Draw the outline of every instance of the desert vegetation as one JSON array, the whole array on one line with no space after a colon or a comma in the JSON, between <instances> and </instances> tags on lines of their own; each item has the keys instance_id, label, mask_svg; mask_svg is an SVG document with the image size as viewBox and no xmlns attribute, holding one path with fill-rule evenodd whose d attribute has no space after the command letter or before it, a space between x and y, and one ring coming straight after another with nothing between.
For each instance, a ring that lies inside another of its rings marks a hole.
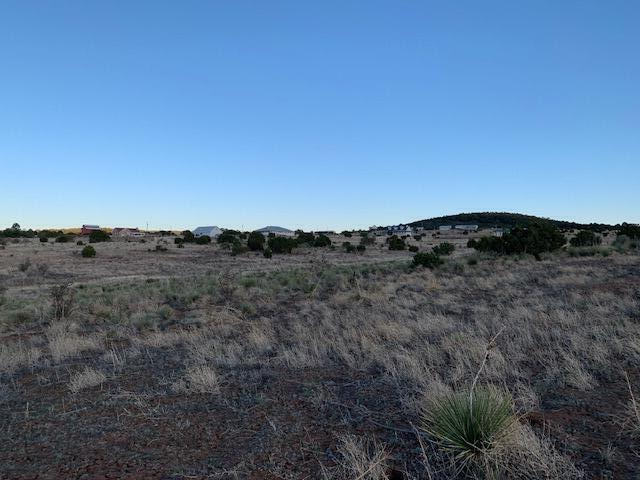
<instances>
[{"instance_id":1,"label":"desert vegetation","mask_svg":"<svg viewBox=\"0 0 640 480\"><path fill-rule=\"evenodd\" d=\"M136 243L106 242L92 260L82 259L75 244L40 243L38 235L0 251L0 403L5 413L0 421L0 460L8 478L28 478L37 475L70 478L115 472L130 478L253 478L386 479L633 478L639 467L637 388L640 384L639 253L632 237L623 234L586 248L609 248L610 255L571 255L571 247L514 253L466 247L466 237L420 242L421 251L390 250L384 238L369 242L363 252L314 246L319 236L269 237L233 234L237 242L160 244L166 250L161 256ZM248 250L231 257L237 244Z\"/></svg>"}]
</instances>

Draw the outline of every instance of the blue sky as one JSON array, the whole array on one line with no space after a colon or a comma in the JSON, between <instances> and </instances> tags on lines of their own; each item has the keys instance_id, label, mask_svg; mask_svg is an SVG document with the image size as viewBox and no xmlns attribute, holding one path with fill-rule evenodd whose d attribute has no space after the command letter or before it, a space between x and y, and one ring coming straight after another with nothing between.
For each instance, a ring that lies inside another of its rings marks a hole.
<instances>
[{"instance_id":1,"label":"blue sky","mask_svg":"<svg viewBox=\"0 0 640 480\"><path fill-rule=\"evenodd\" d=\"M208 224L249 229L271 224L312 229L338 229L404 222L445 214L474 211L510 211L585 222L640 221L640 1L443 1L439 2L367 1L278 2L262 1L5 1L0 2L0 227L18 222L27 227L99 225L180 228Z\"/></svg>"}]
</instances>

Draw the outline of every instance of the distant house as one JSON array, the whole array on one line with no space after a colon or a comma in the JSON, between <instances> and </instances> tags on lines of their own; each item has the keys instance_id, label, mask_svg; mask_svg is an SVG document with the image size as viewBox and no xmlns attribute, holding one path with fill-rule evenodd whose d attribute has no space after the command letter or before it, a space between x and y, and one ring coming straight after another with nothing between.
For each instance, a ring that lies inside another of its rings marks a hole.
<instances>
[{"instance_id":1,"label":"distant house","mask_svg":"<svg viewBox=\"0 0 640 480\"><path fill-rule=\"evenodd\" d=\"M291 230L282 227L276 226L268 226L254 231L262 234L267 236L271 234L278 236L294 236L295 232Z\"/></svg>"},{"instance_id":2,"label":"distant house","mask_svg":"<svg viewBox=\"0 0 640 480\"><path fill-rule=\"evenodd\" d=\"M88 235L95 231L99 231L101 230L99 226L97 225L82 225L81 232L82 235Z\"/></svg>"},{"instance_id":3,"label":"distant house","mask_svg":"<svg viewBox=\"0 0 640 480\"><path fill-rule=\"evenodd\" d=\"M496 237L502 237L504 233L504 230L501 228L497 228L493 230L492 235Z\"/></svg>"},{"instance_id":4,"label":"distant house","mask_svg":"<svg viewBox=\"0 0 640 480\"><path fill-rule=\"evenodd\" d=\"M386 227L386 231L387 235L396 235L400 236L411 235L413 232L412 226L401 224L400 225L390 226Z\"/></svg>"},{"instance_id":5,"label":"distant house","mask_svg":"<svg viewBox=\"0 0 640 480\"><path fill-rule=\"evenodd\" d=\"M443 226L439 226L438 229L440 231L449 231L453 228L449 225L441 225Z\"/></svg>"},{"instance_id":6,"label":"distant house","mask_svg":"<svg viewBox=\"0 0 640 480\"><path fill-rule=\"evenodd\" d=\"M455 228L456 230L471 231L477 231L478 229L478 225L456 225Z\"/></svg>"},{"instance_id":7,"label":"distant house","mask_svg":"<svg viewBox=\"0 0 640 480\"><path fill-rule=\"evenodd\" d=\"M110 234L114 237L124 237L122 238L131 237L143 237L144 233L137 228L123 227L115 227Z\"/></svg>"},{"instance_id":8,"label":"distant house","mask_svg":"<svg viewBox=\"0 0 640 480\"><path fill-rule=\"evenodd\" d=\"M208 236L213 239L222 233L222 231L219 227L215 226L202 226L195 228L192 232L195 237Z\"/></svg>"}]
</instances>

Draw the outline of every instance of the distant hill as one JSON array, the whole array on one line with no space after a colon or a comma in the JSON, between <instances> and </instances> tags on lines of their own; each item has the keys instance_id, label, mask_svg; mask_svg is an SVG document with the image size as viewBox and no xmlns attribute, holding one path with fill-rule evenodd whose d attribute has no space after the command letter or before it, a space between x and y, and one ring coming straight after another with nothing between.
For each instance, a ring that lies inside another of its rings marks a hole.
<instances>
[{"instance_id":1,"label":"distant hill","mask_svg":"<svg viewBox=\"0 0 640 480\"><path fill-rule=\"evenodd\" d=\"M464 213L421 220L410 223L411 227L423 227L426 229L436 229L442 225L471 224L477 225L481 228L512 228L516 226L528 226L532 224L546 223L551 224L560 229L581 229L597 231L601 231L614 229L620 227L611 225L595 223L583 224L574 222L557 220L534 216L515 213L499 212L479 212L475 213Z\"/></svg>"}]
</instances>

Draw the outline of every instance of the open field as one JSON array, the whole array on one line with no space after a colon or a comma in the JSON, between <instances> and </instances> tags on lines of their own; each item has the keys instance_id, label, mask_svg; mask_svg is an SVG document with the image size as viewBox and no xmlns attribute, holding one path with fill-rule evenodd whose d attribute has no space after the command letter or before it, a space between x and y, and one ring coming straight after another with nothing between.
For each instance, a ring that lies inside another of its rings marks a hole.
<instances>
[{"instance_id":1,"label":"open field","mask_svg":"<svg viewBox=\"0 0 640 480\"><path fill-rule=\"evenodd\" d=\"M640 466L640 420L631 400L640 394L640 255L614 252L610 256L571 257L565 253L543 255L543 259L478 255L465 247L468 236L449 234L457 250L439 270L410 269L411 252L386 250L381 239L363 254L349 254L338 248L296 249L292 255L276 255L270 260L252 252L234 257L217 245L188 245L180 250L167 238L167 252L153 251L160 238L142 243L113 242L96 244L96 258L82 258L76 244L40 244L37 239L7 244L0 255L0 478L74 478L429 479L484 478L486 470L464 469L423 429L422 414L445 394L470 388L474 380L510 393L519 420L504 444L495 478L587 478L636 479ZM424 251L440 241L428 236L416 244ZM359 241L336 236L334 242ZM72 285L53 294L54 286Z\"/></svg>"},{"instance_id":2,"label":"open field","mask_svg":"<svg viewBox=\"0 0 640 480\"><path fill-rule=\"evenodd\" d=\"M261 253L252 253L235 257L230 256L229 251L215 245L203 246L191 244L180 250L173 242L173 237L150 237L143 243L124 240L95 244L99 257L94 261L88 261L80 256L81 247L72 242L66 243L40 243L35 239L19 239L17 243L8 242L4 250L0 249L0 281L3 285L27 289L66 282L100 282L126 279L180 277L223 272L237 274L307 267L318 262L333 265L342 265L383 262L411 259L412 255L409 251L389 251L384 243L385 237L376 237L376 245L370 246L364 254L344 254L339 245L346 240L357 245L359 237L348 238L332 234L331 238L337 250L321 249L297 249L293 255L282 255L269 259L263 258ZM479 234L464 235L444 234L441 239L433 239L429 233L420 242L410 238L407 245L417 245L427 250L443 241L447 241L456 245L455 257L470 251L466 246L467 240ZM158 245L166 247L168 252L157 252L153 249ZM26 261L31 266L23 272L19 270Z\"/></svg>"}]
</instances>

